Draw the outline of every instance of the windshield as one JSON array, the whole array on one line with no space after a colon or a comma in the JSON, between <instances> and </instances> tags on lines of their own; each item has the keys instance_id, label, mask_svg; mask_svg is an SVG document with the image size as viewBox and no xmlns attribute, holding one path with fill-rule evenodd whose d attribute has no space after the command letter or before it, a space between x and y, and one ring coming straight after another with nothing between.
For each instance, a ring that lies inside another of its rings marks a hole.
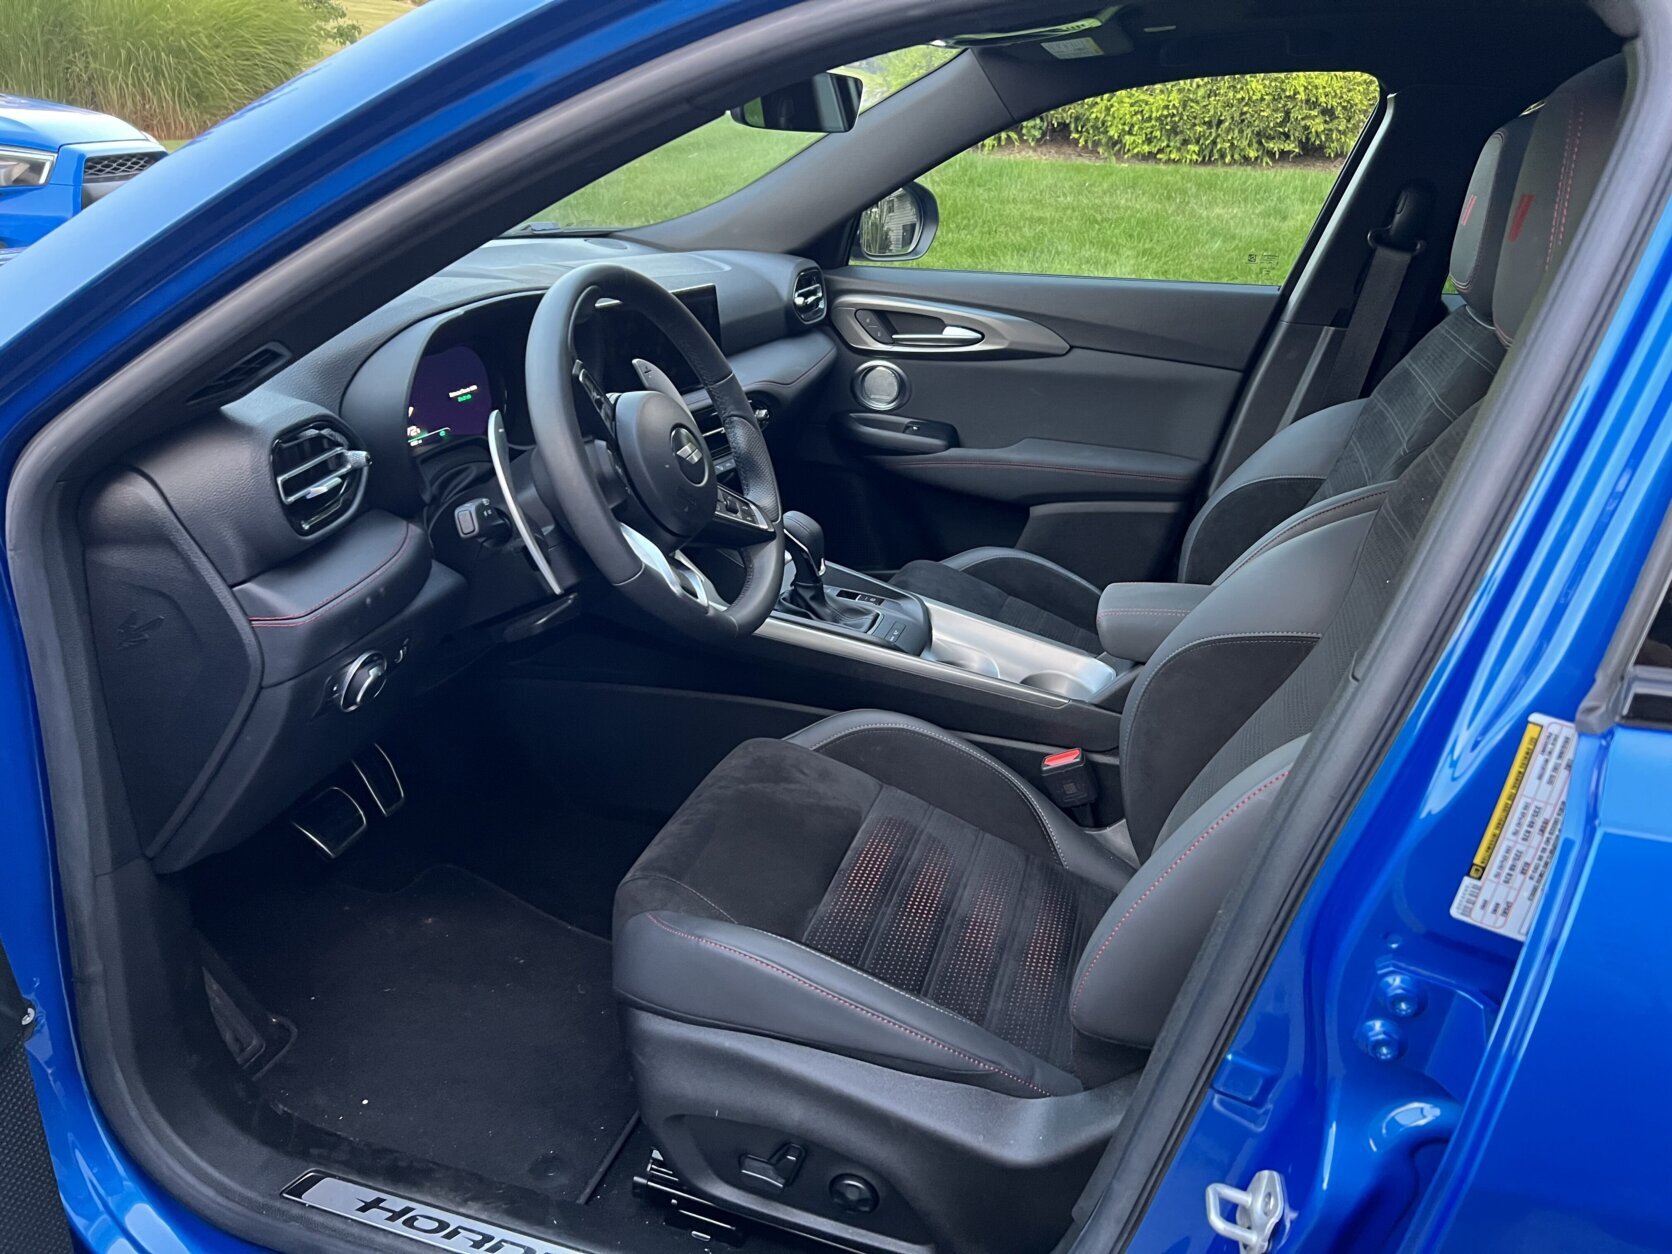
<instances>
[{"instance_id":1,"label":"windshield","mask_svg":"<svg viewBox=\"0 0 1672 1254\"><path fill-rule=\"evenodd\" d=\"M753 129L723 116L665 144L574 193L530 220L563 228L612 229L649 225L703 208L747 186L822 137L817 134ZM840 72L856 75L863 80L862 112L956 56L956 50L918 45L838 68Z\"/></svg>"}]
</instances>

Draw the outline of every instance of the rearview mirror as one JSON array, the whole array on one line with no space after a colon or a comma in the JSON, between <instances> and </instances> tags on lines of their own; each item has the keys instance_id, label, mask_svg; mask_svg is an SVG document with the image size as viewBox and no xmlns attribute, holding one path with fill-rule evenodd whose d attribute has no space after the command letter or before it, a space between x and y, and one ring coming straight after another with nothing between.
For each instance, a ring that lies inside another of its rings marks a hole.
<instances>
[{"instance_id":1,"label":"rearview mirror","mask_svg":"<svg viewBox=\"0 0 1672 1254\"><path fill-rule=\"evenodd\" d=\"M927 251L939 224L938 204L932 193L920 183L914 182L896 191L861 213L855 245L860 260L900 262L921 258Z\"/></svg>"},{"instance_id":2,"label":"rearview mirror","mask_svg":"<svg viewBox=\"0 0 1672 1254\"><path fill-rule=\"evenodd\" d=\"M863 87L862 80L854 76L836 73L821 73L812 78L768 93L730 111L733 120L750 127L769 130L832 133L850 131L858 115Z\"/></svg>"}]
</instances>

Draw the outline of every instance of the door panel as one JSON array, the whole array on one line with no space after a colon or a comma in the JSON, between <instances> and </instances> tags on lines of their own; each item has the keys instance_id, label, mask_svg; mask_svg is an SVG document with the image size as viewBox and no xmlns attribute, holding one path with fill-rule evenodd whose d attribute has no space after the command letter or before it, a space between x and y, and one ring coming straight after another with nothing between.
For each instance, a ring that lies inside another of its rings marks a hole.
<instances>
[{"instance_id":1,"label":"door panel","mask_svg":"<svg viewBox=\"0 0 1672 1254\"><path fill-rule=\"evenodd\" d=\"M1164 577L1278 295L1276 288L853 266L828 273L839 358L818 411L784 470L791 504L821 517L833 559L865 569L882 570L984 544L1019 545L1058 561L1095 581ZM890 376L877 391L859 386L875 363L885 363Z\"/></svg>"},{"instance_id":2,"label":"door panel","mask_svg":"<svg viewBox=\"0 0 1672 1254\"><path fill-rule=\"evenodd\" d=\"M1276 303L1279 288L1272 286L1079 277L854 265L827 272L833 297L855 291L969 305L1033 319L1076 347L1143 356L1242 371L1248 365Z\"/></svg>"}]
</instances>

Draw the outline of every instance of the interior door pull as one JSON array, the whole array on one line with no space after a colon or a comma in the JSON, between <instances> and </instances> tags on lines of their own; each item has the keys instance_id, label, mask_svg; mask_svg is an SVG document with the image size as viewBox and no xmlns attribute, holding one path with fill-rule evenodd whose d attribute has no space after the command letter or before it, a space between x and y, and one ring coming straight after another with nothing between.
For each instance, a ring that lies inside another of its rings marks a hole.
<instances>
[{"instance_id":1,"label":"interior door pull","mask_svg":"<svg viewBox=\"0 0 1672 1254\"><path fill-rule=\"evenodd\" d=\"M969 306L868 291L846 291L837 293L831 303L831 317L838 333L849 347L861 353L904 356L1037 357L1062 356L1071 350L1065 339L1041 324L1014 314Z\"/></svg>"},{"instance_id":2,"label":"interior door pull","mask_svg":"<svg viewBox=\"0 0 1672 1254\"><path fill-rule=\"evenodd\" d=\"M914 347L964 347L979 343L985 338L981 332L969 327L949 325L937 332L919 333L893 333L892 344Z\"/></svg>"}]
</instances>

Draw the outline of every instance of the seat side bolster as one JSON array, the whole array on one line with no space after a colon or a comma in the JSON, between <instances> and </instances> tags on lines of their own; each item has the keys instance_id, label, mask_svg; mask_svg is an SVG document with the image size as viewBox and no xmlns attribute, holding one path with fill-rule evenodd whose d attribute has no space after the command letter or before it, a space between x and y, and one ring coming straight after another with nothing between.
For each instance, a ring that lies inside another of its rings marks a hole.
<instances>
[{"instance_id":1,"label":"seat side bolster","mask_svg":"<svg viewBox=\"0 0 1672 1254\"><path fill-rule=\"evenodd\" d=\"M1069 1013L1077 1032L1100 1042L1152 1048L1215 917L1239 877L1244 875L1271 806L1306 740L1304 736L1273 751L1236 776L1174 830L1112 904L1095 930L1075 973Z\"/></svg>"},{"instance_id":2,"label":"seat side bolster","mask_svg":"<svg viewBox=\"0 0 1672 1254\"><path fill-rule=\"evenodd\" d=\"M1376 513L1368 511L1326 523L1261 553L1212 590L1157 648L1129 696L1121 730L1122 780L1129 834L1140 857L1148 855L1169 812L1217 751L1280 686L1308 654L1337 611L1357 568L1357 556Z\"/></svg>"},{"instance_id":3,"label":"seat side bolster","mask_svg":"<svg viewBox=\"0 0 1672 1254\"><path fill-rule=\"evenodd\" d=\"M1140 663L1149 661L1160 644L1211 591L1210 585L1166 583L1117 583L1104 588L1099 600L1096 623L1100 642L1106 654Z\"/></svg>"},{"instance_id":4,"label":"seat side bolster","mask_svg":"<svg viewBox=\"0 0 1672 1254\"><path fill-rule=\"evenodd\" d=\"M1214 582L1222 583L1246 564L1272 549L1328 524L1363 514L1374 513L1393 486L1393 482L1385 482L1342 493L1307 507L1270 530L1257 541Z\"/></svg>"},{"instance_id":5,"label":"seat side bolster","mask_svg":"<svg viewBox=\"0 0 1672 1254\"><path fill-rule=\"evenodd\" d=\"M1075 1077L1013 1046L970 1021L789 940L719 920L653 910L628 919L619 930L614 965L617 994L628 1003L670 1017L803 1043L896 1068L1028 1098L1079 1092L1081 1087Z\"/></svg>"},{"instance_id":6,"label":"seat side bolster","mask_svg":"<svg viewBox=\"0 0 1672 1254\"><path fill-rule=\"evenodd\" d=\"M1207 499L1186 533L1180 560L1179 580L1188 583L1211 583L1256 540L1306 506L1339 457L1367 401L1363 398L1335 405L1301 419L1276 434L1243 462Z\"/></svg>"}]
</instances>

